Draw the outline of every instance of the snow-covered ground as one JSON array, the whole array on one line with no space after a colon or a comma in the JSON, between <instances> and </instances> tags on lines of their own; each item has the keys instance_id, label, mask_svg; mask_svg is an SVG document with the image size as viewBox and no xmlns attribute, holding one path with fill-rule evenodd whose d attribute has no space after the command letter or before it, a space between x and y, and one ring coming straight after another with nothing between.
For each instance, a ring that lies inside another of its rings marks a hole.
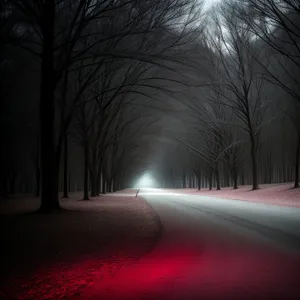
<instances>
[{"instance_id":1,"label":"snow-covered ground","mask_svg":"<svg viewBox=\"0 0 300 300\"><path fill-rule=\"evenodd\" d=\"M300 207L300 188L294 190L292 182L285 184L271 184L261 185L259 190L252 191L250 186L242 186L235 190L230 187L223 188L219 191L215 190L216 189L210 191L206 188L199 191L196 189L176 189L164 190L175 193L194 194L202 196L209 196L217 198L233 199L247 201L255 202L259 202L276 205L296 207Z\"/></svg>"},{"instance_id":2,"label":"snow-covered ground","mask_svg":"<svg viewBox=\"0 0 300 300\"><path fill-rule=\"evenodd\" d=\"M291 184L262 186L259 191L251 191L249 187L243 187L238 190L223 189L222 191L213 191L189 189L166 190L162 189L141 189L139 196L135 198L136 190L130 189L94 198L90 201L75 201L82 198L82 193L72 194L70 199L61 199L61 205L69 211L55 214L29 214L38 208L39 202L36 198L20 197L0 203L0 228L2 256L0 258L0 299L105 299L134 300L175 299L179 300L192 299L287 299L299 299L300 295L300 259L299 255L300 237L298 230L300 222L299 195L299 190L291 189ZM278 207L277 205L290 206L294 207ZM272 206L264 204L276 204Z\"/></svg>"},{"instance_id":3,"label":"snow-covered ground","mask_svg":"<svg viewBox=\"0 0 300 300\"><path fill-rule=\"evenodd\" d=\"M161 189L141 189L139 198L145 198L159 215L163 230L162 237L156 247L149 253L134 262L129 262L110 279L103 281L100 277L93 286L87 287L77 299L151 300L162 299L166 300L231 299L300 299L300 251L300 208L282 207L249 202L177 193L173 190L168 191Z\"/></svg>"},{"instance_id":4,"label":"snow-covered ground","mask_svg":"<svg viewBox=\"0 0 300 300\"><path fill-rule=\"evenodd\" d=\"M156 215L148 204L141 199L134 198L134 191L125 191L126 197L115 194L93 198L89 201L75 201L82 198L82 193L71 194L71 199L62 199L61 204L67 211L55 214L31 214L40 206L37 198L20 197L0 202L0 231L1 241L0 272L0 299L66 299L79 293L84 288L93 284L95 279L101 277L103 281L112 276L125 264L138 258L150 250L155 245L160 229Z\"/></svg>"}]
</instances>

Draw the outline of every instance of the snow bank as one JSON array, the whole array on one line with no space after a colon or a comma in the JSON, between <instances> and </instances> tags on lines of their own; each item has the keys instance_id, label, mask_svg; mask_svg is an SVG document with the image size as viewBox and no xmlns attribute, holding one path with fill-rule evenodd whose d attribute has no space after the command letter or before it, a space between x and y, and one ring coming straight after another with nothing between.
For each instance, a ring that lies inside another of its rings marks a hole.
<instances>
[{"instance_id":1,"label":"snow bank","mask_svg":"<svg viewBox=\"0 0 300 300\"><path fill-rule=\"evenodd\" d=\"M199 191L195 189L181 189L175 190L177 194L178 193L190 194L204 196L209 196L218 198L233 199L245 201L258 202L275 205L294 207L300 207L300 188L294 190L292 182L287 184L271 184L261 185L259 190L252 191L250 186L242 186L235 190L227 187L222 189L219 191L214 190L210 191L206 188ZM173 192L174 190L169 190Z\"/></svg>"}]
</instances>

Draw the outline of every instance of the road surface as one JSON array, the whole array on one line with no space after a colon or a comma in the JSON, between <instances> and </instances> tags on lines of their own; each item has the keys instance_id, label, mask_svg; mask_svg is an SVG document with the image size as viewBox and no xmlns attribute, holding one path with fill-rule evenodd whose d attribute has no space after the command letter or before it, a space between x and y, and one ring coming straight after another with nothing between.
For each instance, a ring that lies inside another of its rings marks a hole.
<instances>
[{"instance_id":1,"label":"road surface","mask_svg":"<svg viewBox=\"0 0 300 300\"><path fill-rule=\"evenodd\" d=\"M96 285L90 288L85 295L85 299L138 299L174 299L178 300L189 299L300 299L300 209L274 206L235 200L210 198L192 195L173 194L156 189L142 189L138 196L146 199L160 217L162 229L162 235L158 244L152 252L137 261L129 262L111 281Z\"/></svg>"}]
</instances>

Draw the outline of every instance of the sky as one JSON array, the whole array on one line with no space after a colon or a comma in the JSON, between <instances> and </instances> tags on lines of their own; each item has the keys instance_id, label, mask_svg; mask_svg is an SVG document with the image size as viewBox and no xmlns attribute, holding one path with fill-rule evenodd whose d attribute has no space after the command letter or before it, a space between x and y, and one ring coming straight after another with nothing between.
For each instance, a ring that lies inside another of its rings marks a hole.
<instances>
[{"instance_id":1,"label":"sky","mask_svg":"<svg viewBox=\"0 0 300 300\"><path fill-rule=\"evenodd\" d=\"M214 4L221 1L222 0L204 0L204 5L205 7L209 7Z\"/></svg>"}]
</instances>

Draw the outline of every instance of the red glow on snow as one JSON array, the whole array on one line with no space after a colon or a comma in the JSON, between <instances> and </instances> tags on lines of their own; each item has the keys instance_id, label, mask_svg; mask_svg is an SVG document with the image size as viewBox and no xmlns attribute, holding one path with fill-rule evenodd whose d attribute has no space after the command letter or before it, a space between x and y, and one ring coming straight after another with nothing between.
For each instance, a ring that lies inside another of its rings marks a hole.
<instances>
[{"instance_id":1,"label":"red glow on snow","mask_svg":"<svg viewBox=\"0 0 300 300\"><path fill-rule=\"evenodd\" d=\"M122 278L119 283L123 288L132 288L144 291L153 289L156 286L171 278L175 277L180 274L189 269L190 266L195 262L195 258L197 255L197 253L190 250L183 250L178 251L178 250L168 253L161 253L160 257L154 256L150 256L145 259L142 259L133 264L128 265L127 267L122 269L122 270L118 275ZM138 281L139 285L134 286L133 283Z\"/></svg>"},{"instance_id":2,"label":"red glow on snow","mask_svg":"<svg viewBox=\"0 0 300 300\"><path fill-rule=\"evenodd\" d=\"M251 251L228 251L224 249L205 251L193 246L178 245L174 248L158 247L147 255L139 259L129 259L126 253L116 253L109 262L93 257L80 260L76 263L72 262L60 264L37 271L31 278L22 279L17 283L16 292L12 299L109 299L119 300L164 299L206 299L231 299L235 297L241 297L245 299L254 298L261 299L257 296L264 296L266 300L273 295L280 299L298 299L300 293L299 288L300 280L299 257L287 259L278 255Z\"/></svg>"},{"instance_id":3,"label":"red glow on snow","mask_svg":"<svg viewBox=\"0 0 300 300\"><path fill-rule=\"evenodd\" d=\"M121 200L115 199L113 195L89 202L67 201L70 209L89 212L78 219L79 214L65 214L52 220L59 230L60 235L47 224L50 234L44 236L36 233L36 237L52 238L52 242L59 241L59 248L65 249L65 256L56 257L50 256L49 260L35 260L34 256L27 265L20 258L17 263L32 267L31 271L20 266L19 270L25 270L26 274L14 272L10 281L8 277L0 280L0 299L36 299L40 300L53 299L76 299L141 300L157 300L240 299L300 299L300 262L299 251L295 254L280 254L272 252L267 245L253 242L236 235L224 235L223 231L218 232L219 226L210 228L205 227L205 222L199 227L185 223L180 214L176 216L170 213L165 215L166 222L179 221L176 226L166 226L161 239L151 252L142 257L149 245L154 245L150 241L154 231L145 229L154 227L150 221L143 227L136 226L134 215L144 219L149 207L132 197L132 190L125 191L130 197L122 197ZM90 211L102 212L112 207L114 213L109 215L110 225L119 223L121 214L126 208L127 222L124 227L106 227L116 230L105 249L105 243L88 244L102 234L102 239L106 239L105 229L100 221L104 215L89 215ZM77 222L84 220L88 225L92 216L98 216L93 221L94 226L87 231L86 227L76 226ZM71 236L75 232L81 232L80 239L64 239ZM27 232L33 232L35 223L28 223ZM94 233L84 239L88 232L93 229ZM143 231L143 239L136 238ZM135 233L127 236L126 232ZM93 245L90 249L85 245Z\"/></svg>"},{"instance_id":4,"label":"red glow on snow","mask_svg":"<svg viewBox=\"0 0 300 300\"><path fill-rule=\"evenodd\" d=\"M96 277L94 285L84 291L77 299L96 299L100 297L104 299L127 299L200 299L202 295L206 299L220 299L238 297L245 299L261 296L274 296L284 299L298 299L300 293L299 288L299 262L299 258L287 259L278 255L272 254L247 251L242 252L210 251L201 251L193 247L181 246L181 248L159 248L140 260L126 263L113 277L108 277L104 280Z\"/></svg>"}]
</instances>

